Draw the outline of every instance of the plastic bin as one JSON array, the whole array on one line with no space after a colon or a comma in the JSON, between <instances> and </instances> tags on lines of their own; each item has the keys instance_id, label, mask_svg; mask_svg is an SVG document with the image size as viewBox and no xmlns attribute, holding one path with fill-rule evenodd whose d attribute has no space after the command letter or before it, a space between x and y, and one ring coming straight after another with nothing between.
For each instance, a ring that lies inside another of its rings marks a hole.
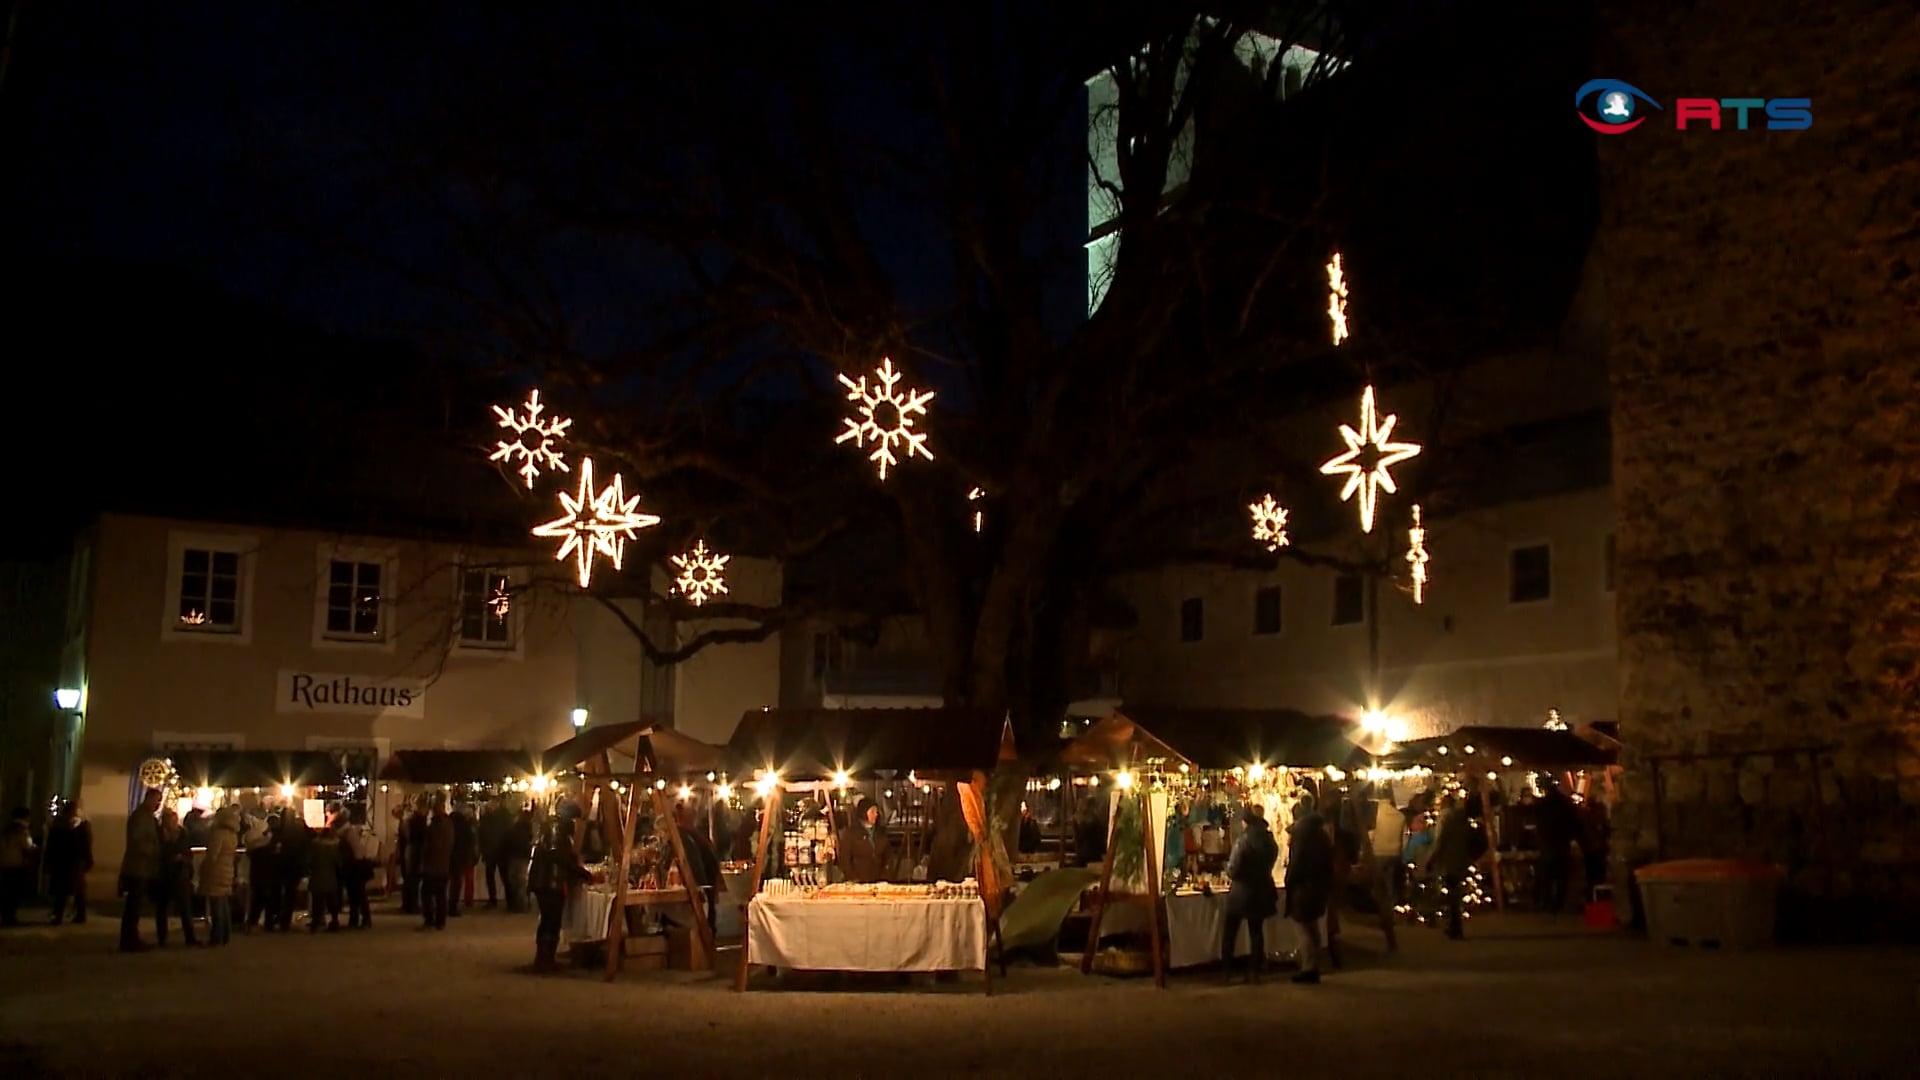
<instances>
[{"instance_id":1,"label":"plastic bin","mask_svg":"<svg viewBox=\"0 0 1920 1080\"><path fill-rule=\"evenodd\" d=\"M1772 865L1721 859L1690 859L1651 864L1635 872L1645 906L1649 937L1655 941L1712 948L1752 948L1771 944L1774 940L1778 895L1783 874Z\"/></svg>"}]
</instances>

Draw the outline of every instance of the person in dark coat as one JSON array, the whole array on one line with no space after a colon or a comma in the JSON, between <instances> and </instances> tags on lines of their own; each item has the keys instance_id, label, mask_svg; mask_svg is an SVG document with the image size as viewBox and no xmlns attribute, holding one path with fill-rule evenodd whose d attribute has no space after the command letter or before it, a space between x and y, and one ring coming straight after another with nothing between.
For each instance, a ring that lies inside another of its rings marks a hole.
<instances>
[{"instance_id":1,"label":"person in dark coat","mask_svg":"<svg viewBox=\"0 0 1920 1080\"><path fill-rule=\"evenodd\" d=\"M555 971L567 893L591 879L573 846L574 809L570 803L557 815L549 820L537 846L533 851L528 874L528 883L539 909L539 920L536 930L536 946L535 971Z\"/></svg>"},{"instance_id":2,"label":"person in dark coat","mask_svg":"<svg viewBox=\"0 0 1920 1080\"><path fill-rule=\"evenodd\" d=\"M1427 866L1429 874L1439 878L1443 891L1446 922L1445 936L1457 940L1463 938L1462 902L1466 880L1476 857L1473 829L1467 807L1458 799L1450 794L1442 800L1442 812Z\"/></svg>"},{"instance_id":3,"label":"person in dark coat","mask_svg":"<svg viewBox=\"0 0 1920 1080\"><path fill-rule=\"evenodd\" d=\"M58 925L63 921L70 897L72 901L74 924L83 924L86 920L86 874L94 868L91 825L73 801L63 799L47 836L43 865L48 877L48 888L52 901L51 924Z\"/></svg>"},{"instance_id":4,"label":"person in dark coat","mask_svg":"<svg viewBox=\"0 0 1920 1080\"><path fill-rule=\"evenodd\" d=\"M273 915L278 929L283 932L289 932L301 882L309 872L311 830L307 827L299 810L289 805L283 812L278 836L280 852L278 861L279 879L277 897L277 910Z\"/></svg>"},{"instance_id":5,"label":"person in dark coat","mask_svg":"<svg viewBox=\"0 0 1920 1080\"><path fill-rule=\"evenodd\" d=\"M429 818L428 813L430 802L427 794L421 794L416 800L411 811L403 820L399 829L399 857L402 880L402 913L407 914L422 913L424 878L423 863Z\"/></svg>"},{"instance_id":6,"label":"person in dark coat","mask_svg":"<svg viewBox=\"0 0 1920 1080\"><path fill-rule=\"evenodd\" d=\"M448 907L447 914L451 917L460 917L463 900L470 905L472 898L472 882L474 870L480 859L480 849L475 823L466 805L455 805L449 816L453 832L453 843L450 867Z\"/></svg>"},{"instance_id":7,"label":"person in dark coat","mask_svg":"<svg viewBox=\"0 0 1920 1080\"><path fill-rule=\"evenodd\" d=\"M536 838L536 817L532 807L523 807L507 829L500 853L503 863L508 912L523 914L529 907L528 883L529 862Z\"/></svg>"},{"instance_id":8,"label":"person in dark coat","mask_svg":"<svg viewBox=\"0 0 1920 1080\"><path fill-rule=\"evenodd\" d=\"M126 842L119 877L119 890L124 899L119 947L124 952L145 952L150 946L140 940L138 926L144 904L149 901L161 872L161 843L158 816L163 797L159 789L147 789L140 806L129 815L126 830Z\"/></svg>"},{"instance_id":9,"label":"person in dark coat","mask_svg":"<svg viewBox=\"0 0 1920 1080\"><path fill-rule=\"evenodd\" d=\"M1565 906L1571 869L1572 847L1582 832L1578 811L1553 777L1542 777L1543 796L1536 805L1536 819L1540 850L1535 882L1536 902L1539 909L1550 914L1558 914Z\"/></svg>"},{"instance_id":10,"label":"person in dark coat","mask_svg":"<svg viewBox=\"0 0 1920 1080\"><path fill-rule=\"evenodd\" d=\"M483 865L488 908L497 908L501 891L508 892L508 907L512 907L511 892L507 870L507 835L514 822L514 816L504 798L497 798L490 802L477 824L479 850Z\"/></svg>"},{"instance_id":11,"label":"person in dark coat","mask_svg":"<svg viewBox=\"0 0 1920 1080\"><path fill-rule=\"evenodd\" d=\"M309 839L307 861L309 905L309 933L321 932L324 917L326 932L339 932L343 890L342 847L338 830L342 821L336 816L327 826L314 832Z\"/></svg>"},{"instance_id":12,"label":"person in dark coat","mask_svg":"<svg viewBox=\"0 0 1920 1080\"><path fill-rule=\"evenodd\" d=\"M848 881L860 884L885 881L891 856L887 834L880 824L881 809L879 805L862 796L856 803L851 824L840 833L837 841L835 863Z\"/></svg>"},{"instance_id":13,"label":"person in dark coat","mask_svg":"<svg viewBox=\"0 0 1920 1080\"><path fill-rule=\"evenodd\" d=\"M263 923L266 931L272 931L276 926L280 910L280 896L282 885L281 865L283 860L281 833L282 811L274 810L263 819L264 832L250 831L246 841L251 895L245 930L249 933L255 925Z\"/></svg>"},{"instance_id":14,"label":"person in dark coat","mask_svg":"<svg viewBox=\"0 0 1920 1080\"><path fill-rule=\"evenodd\" d=\"M1228 860L1227 874L1233 884L1226 898L1222 958L1229 980L1235 973L1235 950L1241 925L1247 924L1249 941L1250 980L1257 983L1262 977L1266 954L1264 923L1278 911L1278 896L1273 877L1273 868L1279 856L1278 846L1260 806L1250 803L1241 812L1241 834L1234 844Z\"/></svg>"},{"instance_id":15,"label":"person in dark coat","mask_svg":"<svg viewBox=\"0 0 1920 1080\"><path fill-rule=\"evenodd\" d=\"M155 883L153 897L156 907L156 941L161 946L166 945L170 912L179 914L186 946L199 947L193 920L194 869L192 852L187 835L176 811L169 809L163 812L161 819L161 872Z\"/></svg>"},{"instance_id":16,"label":"person in dark coat","mask_svg":"<svg viewBox=\"0 0 1920 1080\"><path fill-rule=\"evenodd\" d=\"M1317 811L1312 797L1303 795L1295 807L1293 824L1289 831L1289 856L1284 877L1286 917L1295 923L1299 942L1299 969L1292 982L1316 985L1320 980L1320 951L1319 922L1327 913L1335 876L1335 853L1327 824Z\"/></svg>"},{"instance_id":17,"label":"person in dark coat","mask_svg":"<svg viewBox=\"0 0 1920 1080\"><path fill-rule=\"evenodd\" d=\"M436 793L428 799L429 814L420 846L421 899L422 929L444 930L446 924L454 843L454 828L443 797Z\"/></svg>"}]
</instances>

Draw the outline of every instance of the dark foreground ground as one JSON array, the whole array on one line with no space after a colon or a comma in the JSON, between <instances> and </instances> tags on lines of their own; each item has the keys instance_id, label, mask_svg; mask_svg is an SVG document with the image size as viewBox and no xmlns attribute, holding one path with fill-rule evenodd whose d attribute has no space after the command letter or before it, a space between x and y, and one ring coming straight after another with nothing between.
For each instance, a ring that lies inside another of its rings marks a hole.
<instances>
[{"instance_id":1,"label":"dark foreground ground","mask_svg":"<svg viewBox=\"0 0 1920 1080\"><path fill-rule=\"evenodd\" d=\"M541 977L516 971L530 957L531 919L478 911L455 921L444 934L421 934L395 915L367 934L238 937L228 950L116 955L113 923L97 916L86 928L33 928L0 932L0 1078L50 1075L429 1076L631 1075L671 1070L680 1076L869 1075L1225 1076L1229 1075L1452 1076L1913 1076L1920 1056L1920 955L1910 951L1837 950L1718 954L1652 946L1622 935L1588 935L1572 920L1478 918L1461 944L1422 930L1404 933L1401 954L1381 957L1377 930L1353 930L1347 970L1310 989L1274 979L1257 988L1221 986L1209 975L1176 976L1169 988L1020 965L987 999L977 979L902 987L894 980L757 980L746 995L732 994L729 979L675 973L633 974L610 986L588 973Z\"/></svg>"}]
</instances>

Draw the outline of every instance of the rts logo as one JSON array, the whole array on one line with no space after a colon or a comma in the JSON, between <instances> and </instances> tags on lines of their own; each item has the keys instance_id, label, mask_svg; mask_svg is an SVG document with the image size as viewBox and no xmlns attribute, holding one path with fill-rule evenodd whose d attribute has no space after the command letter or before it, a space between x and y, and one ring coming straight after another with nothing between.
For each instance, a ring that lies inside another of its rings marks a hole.
<instances>
[{"instance_id":1,"label":"rts logo","mask_svg":"<svg viewBox=\"0 0 1920 1080\"><path fill-rule=\"evenodd\" d=\"M1718 131L1730 113L1735 130L1748 130L1754 113L1764 117L1768 131L1802 131L1811 128L1811 100L1807 98L1678 98L1674 100L1675 129L1684 131L1702 126ZM1583 84L1576 92L1576 113L1587 126L1602 134L1621 134L1640 126L1648 117L1640 114L1643 108L1657 111L1662 109L1659 103L1629 83L1610 79L1594 79Z\"/></svg>"}]
</instances>

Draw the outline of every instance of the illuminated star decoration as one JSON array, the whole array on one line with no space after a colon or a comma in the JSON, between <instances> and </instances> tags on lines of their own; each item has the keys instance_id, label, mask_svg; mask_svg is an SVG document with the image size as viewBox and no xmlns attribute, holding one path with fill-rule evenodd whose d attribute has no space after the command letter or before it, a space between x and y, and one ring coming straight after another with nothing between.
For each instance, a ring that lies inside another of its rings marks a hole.
<instances>
[{"instance_id":1,"label":"illuminated star decoration","mask_svg":"<svg viewBox=\"0 0 1920 1080\"><path fill-rule=\"evenodd\" d=\"M504 582L496 585L487 603L490 610L496 620L501 621L505 620L511 609L511 595Z\"/></svg>"},{"instance_id":2,"label":"illuminated star decoration","mask_svg":"<svg viewBox=\"0 0 1920 1080\"><path fill-rule=\"evenodd\" d=\"M660 517L635 512L641 497L624 495L622 477L616 472L611 484L595 494L592 458L581 459L578 493L559 492L558 498L563 512L562 516L533 528L532 536L563 540L554 558L561 562L571 555L575 558L579 585L584 589L589 586L596 553L606 555L616 572L622 568L625 542L634 539L637 530L659 525Z\"/></svg>"},{"instance_id":3,"label":"illuminated star decoration","mask_svg":"<svg viewBox=\"0 0 1920 1080\"><path fill-rule=\"evenodd\" d=\"M714 554L700 539L689 553L671 556L670 561L679 572L674 586L693 606L701 606L714 596L727 594L729 590L724 579L724 569L732 556Z\"/></svg>"},{"instance_id":4,"label":"illuminated star decoration","mask_svg":"<svg viewBox=\"0 0 1920 1080\"><path fill-rule=\"evenodd\" d=\"M927 433L913 431L914 416L927 416L926 404L935 397L935 392L898 387L903 375L894 368L890 358L883 358L882 365L874 371L878 382L870 386L865 374L856 382L843 374L837 377L847 390L846 400L856 405L857 417L844 419L845 429L835 440L836 444L852 440L856 447L865 448L870 441L874 447L869 459L878 463L879 479L885 481L889 468L900 463L894 450L904 445L906 458L916 453L932 461L934 456L926 447Z\"/></svg>"},{"instance_id":5,"label":"illuminated star decoration","mask_svg":"<svg viewBox=\"0 0 1920 1080\"><path fill-rule=\"evenodd\" d=\"M557 416L542 420L543 406L539 400L539 391L534 389L524 404L524 417L518 410L495 405L491 407L497 418L498 426L511 431L515 438L498 440L496 449L487 460L511 463L516 460L521 462L517 470L530 491L543 468L552 471L566 472L570 469L556 445L564 437L573 420Z\"/></svg>"},{"instance_id":6,"label":"illuminated star decoration","mask_svg":"<svg viewBox=\"0 0 1920 1080\"><path fill-rule=\"evenodd\" d=\"M976 508L973 512L972 517L973 529L977 534L983 532L984 515L982 510ZM984 498L984 490L976 486L971 488L967 495L968 502L977 502Z\"/></svg>"},{"instance_id":7,"label":"illuminated star decoration","mask_svg":"<svg viewBox=\"0 0 1920 1080\"><path fill-rule=\"evenodd\" d=\"M1280 548L1289 546L1291 541L1287 531L1289 511L1277 503L1269 492L1264 494L1260 502L1249 504L1248 508L1252 516L1252 535L1254 540L1264 543L1270 552L1277 552Z\"/></svg>"},{"instance_id":8,"label":"illuminated star decoration","mask_svg":"<svg viewBox=\"0 0 1920 1080\"><path fill-rule=\"evenodd\" d=\"M1425 546L1426 531L1422 524L1421 508L1417 504L1412 507L1412 523L1409 529L1409 548L1405 557L1411 568L1412 596L1415 605L1423 604L1425 585L1428 579L1427 565L1430 558Z\"/></svg>"},{"instance_id":9,"label":"illuminated star decoration","mask_svg":"<svg viewBox=\"0 0 1920 1080\"><path fill-rule=\"evenodd\" d=\"M1390 414L1380 420L1377 414L1374 389L1370 384L1364 391L1361 403L1360 430L1342 424L1339 432L1347 447L1346 451L1322 464L1320 471L1326 475L1346 475L1347 480L1340 497L1344 503L1357 493L1362 531L1370 533L1373 526L1378 491L1383 489L1390 494L1398 491L1389 472L1390 467L1418 455L1422 448L1419 444L1390 442L1398 416Z\"/></svg>"},{"instance_id":10,"label":"illuminated star decoration","mask_svg":"<svg viewBox=\"0 0 1920 1080\"><path fill-rule=\"evenodd\" d=\"M1343 271L1341 255L1337 251L1326 265L1330 291L1328 313L1332 326L1332 343L1337 346L1350 336L1346 315L1348 291Z\"/></svg>"}]
</instances>

